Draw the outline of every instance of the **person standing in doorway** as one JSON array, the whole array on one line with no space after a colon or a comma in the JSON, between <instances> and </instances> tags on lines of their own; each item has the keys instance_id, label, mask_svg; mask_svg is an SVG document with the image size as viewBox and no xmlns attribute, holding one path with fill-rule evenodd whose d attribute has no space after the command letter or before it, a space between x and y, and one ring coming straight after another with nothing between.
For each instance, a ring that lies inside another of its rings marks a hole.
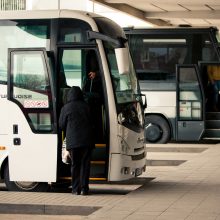
<instances>
[{"instance_id":1,"label":"person standing in doorway","mask_svg":"<svg viewBox=\"0 0 220 220\"><path fill-rule=\"evenodd\" d=\"M82 91L80 87L72 86L70 90L67 95L67 102L61 110L59 121L59 125L61 129L65 132L66 136L66 149L70 152L71 160L72 189L72 193L78 195L88 195L89 191L89 185L90 163L90 159L92 151L94 147L91 118L90 112L88 104L84 100Z\"/></svg>"},{"instance_id":2,"label":"person standing in doorway","mask_svg":"<svg viewBox=\"0 0 220 220\"><path fill-rule=\"evenodd\" d=\"M96 50L88 50L87 54L86 55L86 73L84 77L84 81L83 83L82 90L85 95L85 99L86 101L89 105L91 111L94 128L97 131L94 135L94 137L95 141L100 143L103 142L104 136L103 122L104 102L104 97L102 83L101 78L101 74L98 61L98 57L95 51Z\"/></svg>"},{"instance_id":3,"label":"person standing in doorway","mask_svg":"<svg viewBox=\"0 0 220 220\"><path fill-rule=\"evenodd\" d=\"M81 89L85 92L100 93L101 88L101 83L99 71L99 66L97 56L95 51L93 50L89 50L86 56L86 75L83 84L83 89Z\"/></svg>"}]
</instances>

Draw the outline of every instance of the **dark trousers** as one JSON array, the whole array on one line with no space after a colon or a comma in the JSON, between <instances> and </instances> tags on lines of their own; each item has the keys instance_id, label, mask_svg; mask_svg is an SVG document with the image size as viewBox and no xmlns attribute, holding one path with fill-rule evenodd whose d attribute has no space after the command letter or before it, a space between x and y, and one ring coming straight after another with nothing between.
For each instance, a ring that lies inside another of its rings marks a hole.
<instances>
[{"instance_id":1,"label":"dark trousers","mask_svg":"<svg viewBox=\"0 0 220 220\"><path fill-rule=\"evenodd\" d=\"M72 185L72 191L75 192L80 192L81 190L86 191L90 190L89 189L89 181L90 169L91 149L90 147L84 147L80 148L70 149L71 161L71 165Z\"/></svg>"}]
</instances>

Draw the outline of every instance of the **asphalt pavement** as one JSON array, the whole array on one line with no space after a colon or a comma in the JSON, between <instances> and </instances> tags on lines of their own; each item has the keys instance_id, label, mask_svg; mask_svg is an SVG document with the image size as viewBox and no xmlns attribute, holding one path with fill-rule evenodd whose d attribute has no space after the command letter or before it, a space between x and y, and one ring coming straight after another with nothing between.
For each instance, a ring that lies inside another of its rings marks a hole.
<instances>
[{"instance_id":1,"label":"asphalt pavement","mask_svg":"<svg viewBox=\"0 0 220 220\"><path fill-rule=\"evenodd\" d=\"M135 179L121 183L101 184L90 184L91 191L91 195L87 196L79 196L73 195L67 190L60 189L45 193L15 192L9 192L5 189L4 184L0 184L0 220L9 220L13 219L30 220L48 220L52 219L56 220L93 219L98 220L111 219L118 220L122 219L131 220L149 220L153 219L164 220L180 220L184 219L189 220L220 220L220 144L212 143L195 144L191 143L184 144L174 143L163 145L148 145L147 166L146 172L141 176Z\"/></svg>"}]
</instances>

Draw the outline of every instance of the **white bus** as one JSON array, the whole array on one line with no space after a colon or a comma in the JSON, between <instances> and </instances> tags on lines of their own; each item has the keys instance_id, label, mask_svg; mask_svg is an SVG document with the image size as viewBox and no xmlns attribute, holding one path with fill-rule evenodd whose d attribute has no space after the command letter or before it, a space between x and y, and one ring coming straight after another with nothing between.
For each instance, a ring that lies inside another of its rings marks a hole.
<instances>
[{"instance_id":1,"label":"white bus","mask_svg":"<svg viewBox=\"0 0 220 220\"><path fill-rule=\"evenodd\" d=\"M50 184L70 180L70 166L62 162L61 156L62 142L62 133L59 129L57 123L60 111L65 101L65 95L71 86L80 86L83 90L86 80L89 54L96 56L99 69L99 81L98 90L93 90L95 82L90 82L89 90L84 89L85 98L90 103L93 115L96 145L91 163L91 180L116 181L125 180L139 175L145 170L146 151L144 142L143 123L144 125L143 105L138 82L129 53L123 30L109 19L84 12L65 10L53 11L31 11L1 12L0 17L0 107L0 175L9 190L41 191L47 189Z\"/></svg>"},{"instance_id":2,"label":"white bus","mask_svg":"<svg viewBox=\"0 0 220 220\"><path fill-rule=\"evenodd\" d=\"M211 27L169 27L167 28L149 28L147 29L129 28L125 30L134 64L140 84L141 90L146 95L147 101L147 107L145 110L145 137L147 142L156 143L165 143L171 140L180 141L198 141L202 139L220 139L220 112L212 107L214 97L211 84L208 78L207 67L211 65L218 66L220 65L219 33L217 28ZM220 101L217 108L220 109Z\"/></svg>"}]
</instances>

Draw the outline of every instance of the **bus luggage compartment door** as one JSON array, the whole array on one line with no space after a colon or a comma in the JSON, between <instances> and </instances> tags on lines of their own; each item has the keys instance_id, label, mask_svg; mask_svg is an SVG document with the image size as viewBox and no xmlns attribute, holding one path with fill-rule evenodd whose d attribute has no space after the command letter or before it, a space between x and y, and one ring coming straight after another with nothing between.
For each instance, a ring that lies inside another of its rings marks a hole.
<instances>
[{"instance_id":1,"label":"bus luggage compartment door","mask_svg":"<svg viewBox=\"0 0 220 220\"><path fill-rule=\"evenodd\" d=\"M200 140L205 128L204 121L204 94L202 85L197 65L177 65L177 78L176 76L177 82L177 115L176 119L177 127L177 140L196 141Z\"/></svg>"}]
</instances>

